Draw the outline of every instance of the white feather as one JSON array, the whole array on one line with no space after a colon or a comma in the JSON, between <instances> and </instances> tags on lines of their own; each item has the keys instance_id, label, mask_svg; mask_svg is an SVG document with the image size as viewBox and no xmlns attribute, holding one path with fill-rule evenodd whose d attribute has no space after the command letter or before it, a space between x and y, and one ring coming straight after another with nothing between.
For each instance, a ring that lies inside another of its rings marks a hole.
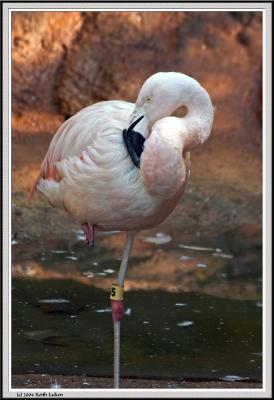
<instances>
[{"instance_id":1,"label":"white feather","mask_svg":"<svg viewBox=\"0 0 274 400\"><path fill-rule=\"evenodd\" d=\"M111 101L101 102L83 109L64 123L58 130L51 143L47 154L42 164L42 171L56 168L61 178L59 182L49 179L39 179L38 190L44 194L54 206L65 209L73 218L81 223L88 222L104 230L136 230L149 228L161 222L174 208L183 192L190 169L189 149L206 140L210 132L213 118L212 104L207 93L197 82L183 74L163 73L149 79L142 87L134 109L134 104L122 101ZM129 156L123 140L122 131L129 126L133 114L138 116L138 111L144 115L142 123L138 127L147 139L141 159L141 169L136 168ZM173 117L164 118L188 99L191 112L186 118L180 119ZM151 94L153 88L152 101L148 108L142 98ZM178 87L185 86L189 93L178 95ZM197 111L195 119L195 106Z\"/></svg>"}]
</instances>

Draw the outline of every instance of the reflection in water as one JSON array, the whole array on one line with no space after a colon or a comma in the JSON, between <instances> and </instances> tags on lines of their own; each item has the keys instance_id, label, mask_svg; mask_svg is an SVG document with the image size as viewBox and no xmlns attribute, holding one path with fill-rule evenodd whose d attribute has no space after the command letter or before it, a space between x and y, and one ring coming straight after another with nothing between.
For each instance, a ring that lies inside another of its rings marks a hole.
<instances>
[{"instance_id":1,"label":"reflection in water","mask_svg":"<svg viewBox=\"0 0 274 400\"><path fill-rule=\"evenodd\" d=\"M243 377L232 375L228 375L223 377L222 377L219 379L226 381L234 382L237 381L242 381L250 379L247 377Z\"/></svg>"},{"instance_id":2,"label":"reflection in water","mask_svg":"<svg viewBox=\"0 0 274 400\"><path fill-rule=\"evenodd\" d=\"M248 257L247 251L232 258L228 249L220 249L217 242L212 246L189 246L183 249L171 240L161 244L141 239L137 244L131 259L126 284L126 316L123 321L121 357L122 361L121 374L127 376L194 378L211 378L227 380L261 379L262 370L261 305L261 254L259 249ZM120 262L120 249L114 248L115 237L111 237L112 246L106 241L100 242L91 250L78 241L66 249L66 241L47 244L43 243L43 249L34 249L31 244L17 243L13 253L13 372L18 373L34 372L41 373L86 374L97 376L112 376L113 338L111 312L108 292L118 270ZM167 239L162 233L154 238ZM122 239L117 235L117 242Z\"/></svg>"},{"instance_id":3,"label":"reflection in water","mask_svg":"<svg viewBox=\"0 0 274 400\"><path fill-rule=\"evenodd\" d=\"M194 324L194 322L192 321L185 321L177 323L177 327L178 326L186 327Z\"/></svg>"},{"instance_id":4,"label":"reflection in water","mask_svg":"<svg viewBox=\"0 0 274 400\"><path fill-rule=\"evenodd\" d=\"M143 238L143 242L146 243L153 243L157 245L160 245L168 243L172 241L172 239L170 235L166 235L162 233L158 232L160 233L156 233L156 235L152 237L148 237Z\"/></svg>"}]
</instances>

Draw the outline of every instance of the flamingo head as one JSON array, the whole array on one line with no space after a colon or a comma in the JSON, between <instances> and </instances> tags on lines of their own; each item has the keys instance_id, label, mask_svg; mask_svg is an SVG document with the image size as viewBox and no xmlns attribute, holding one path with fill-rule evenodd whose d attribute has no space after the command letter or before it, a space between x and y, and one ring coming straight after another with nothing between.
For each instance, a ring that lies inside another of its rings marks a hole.
<instances>
[{"instance_id":1,"label":"flamingo head","mask_svg":"<svg viewBox=\"0 0 274 400\"><path fill-rule=\"evenodd\" d=\"M204 123L208 126L207 133L205 133L206 139L210 133L213 120L213 107L209 96L205 89L194 79L184 74L176 72L159 72L148 78L142 86L136 101L134 110L130 117L129 127L123 131L125 143L127 138L129 146L126 146L134 164L139 167L140 152L143 148L145 140L149 137L153 126L156 122L165 117L170 116L178 109L184 106L187 111L183 119L191 121L193 125L197 126L197 119L201 122L200 127Z\"/></svg>"}]
</instances>

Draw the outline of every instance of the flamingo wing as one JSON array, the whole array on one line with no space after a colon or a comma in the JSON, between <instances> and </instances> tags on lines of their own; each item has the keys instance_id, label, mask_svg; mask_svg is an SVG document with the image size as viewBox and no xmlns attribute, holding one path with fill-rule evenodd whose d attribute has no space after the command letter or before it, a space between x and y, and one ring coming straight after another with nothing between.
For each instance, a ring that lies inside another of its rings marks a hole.
<instances>
[{"instance_id":1,"label":"flamingo wing","mask_svg":"<svg viewBox=\"0 0 274 400\"><path fill-rule=\"evenodd\" d=\"M62 124L57 131L50 144L47 152L41 164L40 173L36 179L29 195L29 200L31 199L41 178L48 179L58 182L64 177L58 165L64 161L75 157L83 161L87 153L86 151L88 147L93 145L95 139L97 138L98 134L103 135L102 128L108 121L111 115L118 120L119 113L128 113L129 107L132 108L132 104L122 101L107 101L94 104L81 110Z\"/></svg>"}]
</instances>

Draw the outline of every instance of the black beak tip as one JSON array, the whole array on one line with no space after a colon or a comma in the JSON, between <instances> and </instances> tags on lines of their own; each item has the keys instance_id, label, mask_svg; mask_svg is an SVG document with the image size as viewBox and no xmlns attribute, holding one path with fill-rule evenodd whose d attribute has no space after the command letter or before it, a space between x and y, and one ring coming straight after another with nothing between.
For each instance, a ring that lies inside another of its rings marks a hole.
<instances>
[{"instance_id":1,"label":"black beak tip","mask_svg":"<svg viewBox=\"0 0 274 400\"><path fill-rule=\"evenodd\" d=\"M128 129L124 129L123 132L123 138L129 155L134 165L138 168L140 168L140 158L144 148L144 144L145 140L143 136L139 133L133 130L133 129L137 124L144 116L140 117L140 118L130 125Z\"/></svg>"},{"instance_id":2,"label":"black beak tip","mask_svg":"<svg viewBox=\"0 0 274 400\"><path fill-rule=\"evenodd\" d=\"M129 132L133 131L134 127L144 118L144 115L140 117L136 120L129 126L128 131Z\"/></svg>"}]
</instances>

